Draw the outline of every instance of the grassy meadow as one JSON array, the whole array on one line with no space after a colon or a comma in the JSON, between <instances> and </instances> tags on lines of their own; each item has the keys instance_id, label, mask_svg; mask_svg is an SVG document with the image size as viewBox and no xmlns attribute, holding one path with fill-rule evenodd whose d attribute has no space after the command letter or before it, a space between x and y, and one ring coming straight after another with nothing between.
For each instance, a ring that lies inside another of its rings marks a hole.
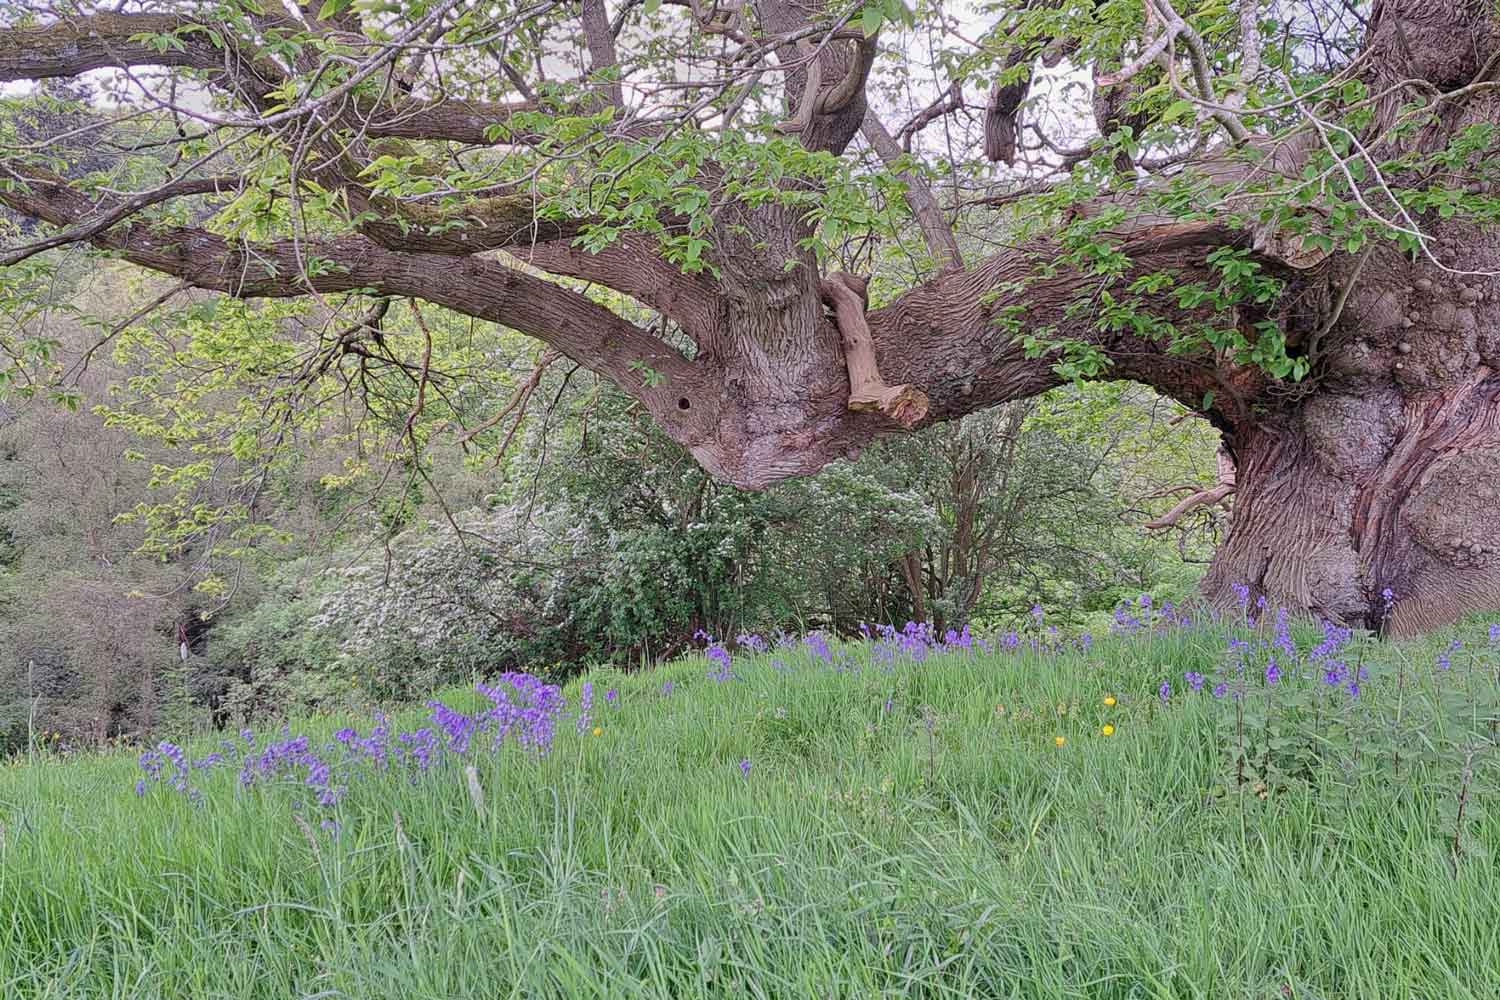
<instances>
[{"instance_id":1,"label":"grassy meadow","mask_svg":"<svg viewBox=\"0 0 1500 1000\"><path fill-rule=\"evenodd\" d=\"M293 769L243 785L233 759L190 769L181 791L164 779L145 783L135 753L21 758L0 769L0 998L992 997L1015 998L1500 998L1500 824L1494 719L1500 692L1500 632L1478 621L1421 643L1391 646L1301 627L1290 637L1268 618L1255 628L1150 619L1092 643L1035 632L984 644L912 638L826 646L819 640L687 658L648 672L591 674L592 713L579 721L580 681L569 683L548 752L479 732L468 750L371 758L349 750L370 733L370 718L294 720L285 733L254 733L255 750L305 734L332 774ZM437 696L466 714L488 704L474 690ZM428 725L419 706L392 713L391 731ZM184 746L193 759L216 751L218 733ZM317 788L338 788L337 801L319 805ZM224 757L251 753L232 737Z\"/></svg>"}]
</instances>

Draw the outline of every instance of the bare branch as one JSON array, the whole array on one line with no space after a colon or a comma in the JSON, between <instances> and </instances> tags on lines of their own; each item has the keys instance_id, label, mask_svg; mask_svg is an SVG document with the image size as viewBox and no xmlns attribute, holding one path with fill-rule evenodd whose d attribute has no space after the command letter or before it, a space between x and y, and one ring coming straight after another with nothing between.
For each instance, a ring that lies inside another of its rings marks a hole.
<instances>
[{"instance_id":1,"label":"bare branch","mask_svg":"<svg viewBox=\"0 0 1500 1000\"><path fill-rule=\"evenodd\" d=\"M962 267L962 256L953 231L930 188L924 181L909 170L902 169L898 175L905 184L905 196L926 242L930 253L943 269ZM887 167L895 168L903 156L903 151L876 116L873 110L868 110L862 124L862 134Z\"/></svg>"}]
</instances>

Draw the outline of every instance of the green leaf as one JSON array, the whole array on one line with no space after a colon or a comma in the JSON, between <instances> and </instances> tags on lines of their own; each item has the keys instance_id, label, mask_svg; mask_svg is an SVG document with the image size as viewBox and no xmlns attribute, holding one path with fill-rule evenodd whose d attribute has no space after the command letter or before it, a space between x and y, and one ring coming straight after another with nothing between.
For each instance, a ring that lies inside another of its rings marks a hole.
<instances>
[{"instance_id":1,"label":"green leaf","mask_svg":"<svg viewBox=\"0 0 1500 1000\"><path fill-rule=\"evenodd\" d=\"M1162 114L1161 121L1165 123L1170 123L1189 114L1193 111L1193 105L1191 101L1184 99L1179 99L1168 106Z\"/></svg>"},{"instance_id":2,"label":"green leaf","mask_svg":"<svg viewBox=\"0 0 1500 1000\"><path fill-rule=\"evenodd\" d=\"M879 30L885 19L885 13L879 8L871 6L863 9L861 17L861 25L866 37L873 37Z\"/></svg>"}]
</instances>

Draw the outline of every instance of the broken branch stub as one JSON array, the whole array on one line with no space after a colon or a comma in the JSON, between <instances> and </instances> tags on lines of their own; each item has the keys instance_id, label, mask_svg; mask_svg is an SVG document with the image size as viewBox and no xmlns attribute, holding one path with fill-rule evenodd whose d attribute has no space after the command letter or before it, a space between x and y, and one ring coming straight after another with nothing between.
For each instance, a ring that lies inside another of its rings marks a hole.
<instances>
[{"instance_id":1,"label":"broken branch stub","mask_svg":"<svg viewBox=\"0 0 1500 1000\"><path fill-rule=\"evenodd\" d=\"M821 298L834 309L836 325L840 333L850 385L848 409L852 411L877 411L902 427L910 429L925 417L929 408L929 399L923 391L911 384L887 385L881 377L866 316L866 280L838 271L821 282Z\"/></svg>"}]
</instances>

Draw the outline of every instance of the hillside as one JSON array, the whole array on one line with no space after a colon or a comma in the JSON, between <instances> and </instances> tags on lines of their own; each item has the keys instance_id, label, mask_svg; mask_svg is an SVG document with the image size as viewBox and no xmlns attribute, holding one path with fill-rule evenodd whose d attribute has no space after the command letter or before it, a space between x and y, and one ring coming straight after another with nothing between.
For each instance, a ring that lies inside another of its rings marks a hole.
<instances>
[{"instance_id":1,"label":"hillside","mask_svg":"<svg viewBox=\"0 0 1500 1000\"><path fill-rule=\"evenodd\" d=\"M329 717L184 749L184 787L174 787L173 745L141 767L132 754L23 760L0 771L0 995L12 997L1278 997L1492 997L1500 953L1499 824L1485 812L1497 790L1493 707L1500 696L1500 627L1477 623L1424 645L1373 645L1335 630L1291 636L1270 620L1251 630L1134 610L1111 638L1060 642L1039 625L1029 635L944 641L919 633L830 648L817 636L754 653L717 646L649 673L590 675L591 710L580 720L581 685L559 692L518 676L495 681L498 702L471 691L445 691L433 720L413 709L380 723Z\"/></svg>"}]
</instances>

